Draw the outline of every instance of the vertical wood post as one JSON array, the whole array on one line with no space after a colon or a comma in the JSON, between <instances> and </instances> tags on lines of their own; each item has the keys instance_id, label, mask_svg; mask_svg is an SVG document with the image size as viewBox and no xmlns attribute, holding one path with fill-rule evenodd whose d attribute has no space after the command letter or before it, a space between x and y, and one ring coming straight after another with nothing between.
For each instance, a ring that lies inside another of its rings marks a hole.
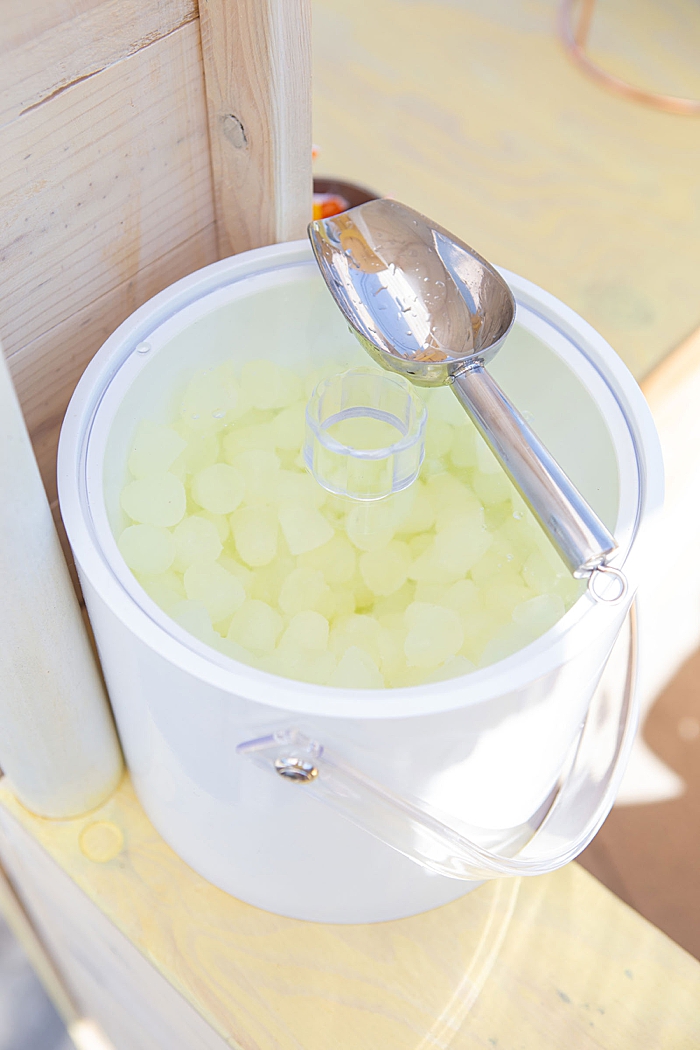
<instances>
[{"instance_id":1,"label":"vertical wood post","mask_svg":"<svg viewBox=\"0 0 700 1050\"><path fill-rule=\"evenodd\" d=\"M108 704L57 535L26 427L3 354L0 348L0 628L0 764L18 798L29 810L46 817L71 817L98 806L117 785L122 773L121 756Z\"/></svg>"},{"instance_id":2,"label":"vertical wood post","mask_svg":"<svg viewBox=\"0 0 700 1050\"><path fill-rule=\"evenodd\" d=\"M312 193L311 150L311 53L310 40L311 0L200 0L200 21L209 118L214 189L220 257L272 243L303 237L311 217Z\"/></svg>"}]
</instances>

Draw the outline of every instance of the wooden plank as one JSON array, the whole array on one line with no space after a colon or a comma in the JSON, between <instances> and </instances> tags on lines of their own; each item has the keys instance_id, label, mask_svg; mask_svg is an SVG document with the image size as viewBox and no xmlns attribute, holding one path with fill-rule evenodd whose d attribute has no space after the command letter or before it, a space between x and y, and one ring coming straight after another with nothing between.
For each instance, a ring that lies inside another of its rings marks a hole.
<instances>
[{"instance_id":1,"label":"wooden plank","mask_svg":"<svg viewBox=\"0 0 700 1050\"><path fill-rule=\"evenodd\" d=\"M216 260L216 227L211 223L88 305L22 348L9 358L9 365L28 426L46 490L51 502L56 498L55 466L58 437L65 409L79 378L95 352L120 323L149 298L187 274Z\"/></svg>"},{"instance_id":2,"label":"wooden plank","mask_svg":"<svg viewBox=\"0 0 700 1050\"><path fill-rule=\"evenodd\" d=\"M408 920L364 926L332 926L299 922L256 910L215 889L175 856L148 823L127 779L112 799L91 816L75 821L42 821L27 814L0 784L0 850L14 877L28 895L41 930L64 930L55 935L56 955L88 982L93 971L125 1014L133 1012L147 1034L171 1022L172 1001L162 989L169 986L230 1046L264 1050L356 1050L360 1047L400 1050L475 1050L482 1047L518 1047L522 1050L634 1050L648 1046L690 1050L700 1045L700 965L575 865L537 879L488 883L454 903ZM85 985L84 1009L91 1009L119 1049L152 1047L150 1042L123 1043L107 1021L129 1024L129 1018L116 1016L94 983ZM141 959L149 960L162 991L150 983ZM131 1005L131 989L142 982L147 994ZM174 1034L158 1046L184 1047ZM189 1047L217 1046L190 1038Z\"/></svg>"},{"instance_id":3,"label":"wooden plank","mask_svg":"<svg viewBox=\"0 0 700 1050\"><path fill-rule=\"evenodd\" d=\"M200 13L220 256L302 236L311 217L312 178L311 161L310 0L239 0L235 5L224 0L204 0Z\"/></svg>"},{"instance_id":4,"label":"wooden plank","mask_svg":"<svg viewBox=\"0 0 700 1050\"><path fill-rule=\"evenodd\" d=\"M0 19L3 29L0 45L0 128L80 80L85 79L164 36L197 17L197 0L150 0L146 4L133 0L45 0L40 4L0 0Z\"/></svg>"},{"instance_id":5,"label":"wooden plank","mask_svg":"<svg viewBox=\"0 0 700 1050\"><path fill-rule=\"evenodd\" d=\"M33 839L6 815L0 821L0 857L18 887L26 911L60 968L60 980L69 990L69 1002L73 999L82 1013L97 1023L118 1050L223 1050L236 1044L222 1039L113 925ZM76 1045L96 1050L103 1045L86 1034L82 1045L76 1038ZM0 892L0 907L9 919L7 901ZM68 1016L72 1032L80 1031L81 1023Z\"/></svg>"},{"instance_id":6,"label":"wooden plank","mask_svg":"<svg viewBox=\"0 0 700 1050\"><path fill-rule=\"evenodd\" d=\"M0 331L9 356L46 333L210 225L214 218L198 23L194 22L68 89L0 131L0 214L3 226L0 257L4 278L0 299Z\"/></svg>"},{"instance_id":7,"label":"wooden plank","mask_svg":"<svg viewBox=\"0 0 700 1050\"><path fill-rule=\"evenodd\" d=\"M22 413L4 358L0 354L0 491L8 495L0 510L0 630L0 724L0 763L24 805L47 817L64 817L94 809L119 784L123 771L122 757L97 659L90 646L51 515Z\"/></svg>"},{"instance_id":8,"label":"wooden plank","mask_svg":"<svg viewBox=\"0 0 700 1050\"><path fill-rule=\"evenodd\" d=\"M0 911L12 932L21 945L31 965L64 1023L68 1025L79 1020L77 1008L65 986L61 976L30 920L22 904L4 870L0 867Z\"/></svg>"}]
</instances>

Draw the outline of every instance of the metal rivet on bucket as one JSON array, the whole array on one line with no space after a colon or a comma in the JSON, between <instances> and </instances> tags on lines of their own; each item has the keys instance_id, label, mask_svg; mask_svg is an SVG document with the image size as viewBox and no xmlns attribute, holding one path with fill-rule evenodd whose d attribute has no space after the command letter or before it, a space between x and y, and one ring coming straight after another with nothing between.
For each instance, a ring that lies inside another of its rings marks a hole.
<instances>
[{"instance_id":1,"label":"metal rivet on bucket","mask_svg":"<svg viewBox=\"0 0 700 1050\"><path fill-rule=\"evenodd\" d=\"M292 756L281 757L276 759L274 764L276 770L279 775L295 782L309 782L318 776L318 770L311 761Z\"/></svg>"}]
</instances>

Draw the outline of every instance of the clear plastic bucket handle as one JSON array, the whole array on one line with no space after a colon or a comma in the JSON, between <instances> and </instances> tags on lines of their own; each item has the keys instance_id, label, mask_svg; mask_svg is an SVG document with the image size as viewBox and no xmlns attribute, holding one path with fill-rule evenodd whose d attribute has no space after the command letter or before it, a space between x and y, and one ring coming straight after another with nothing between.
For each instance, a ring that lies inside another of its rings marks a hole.
<instances>
[{"instance_id":1,"label":"clear plastic bucket handle","mask_svg":"<svg viewBox=\"0 0 700 1050\"><path fill-rule=\"evenodd\" d=\"M266 770L291 782L289 789L306 791L373 836L425 868L447 877L472 881L508 876L538 875L550 872L570 862L590 843L611 809L636 732L638 711L635 695L637 652L636 608L633 602L628 615L628 648L624 683L617 689L599 686L550 802L531 822L503 832L458 825L421 802L401 797L340 759L327 744L311 739L297 726L286 726L239 745L236 751Z\"/></svg>"}]
</instances>

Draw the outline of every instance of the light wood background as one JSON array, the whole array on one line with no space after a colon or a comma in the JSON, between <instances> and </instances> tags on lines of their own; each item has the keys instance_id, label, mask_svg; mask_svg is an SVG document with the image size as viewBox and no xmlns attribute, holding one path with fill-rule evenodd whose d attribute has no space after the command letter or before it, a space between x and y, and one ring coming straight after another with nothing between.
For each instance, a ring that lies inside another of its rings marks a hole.
<instances>
[{"instance_id":1,"label":"light wood background","mask_svg":"<svg viewBox=\"0 0 700 1050\"><path fill-rule=\"evenodd\" d=\"M78 1005L85 1005L119 1050L223 1050L224 1045L242 1050L486 1050L638 1050L642 1047L693 1050L700 1044L700 965L575 864L542 878L488 883L455 903L408 920L364 926L331 926L293 921L251 908L207 883L176 857L147 821L127 780L107 805L77 821L46 821L29 815L0 785L0 856L63 971Z\"/></svg>"},{"instance_id":2,"label":"light wood background","mask_svg":"<svg viewBox=\"0 0 700 1050\"><path fill-rule=\"evenodd\" d=\"M320 148L317 171L346 176L401 199L451 228L488 258L532 280L562 299L599 329L640 380L700 324L700 119L661 113L606 93L568 61L555 33L558 0L314 0L314 139ZM607 68L649 88L700 98L700 8L695 0L598 0L594 14L591 54Z\"/></svg>"}]
</instances>

